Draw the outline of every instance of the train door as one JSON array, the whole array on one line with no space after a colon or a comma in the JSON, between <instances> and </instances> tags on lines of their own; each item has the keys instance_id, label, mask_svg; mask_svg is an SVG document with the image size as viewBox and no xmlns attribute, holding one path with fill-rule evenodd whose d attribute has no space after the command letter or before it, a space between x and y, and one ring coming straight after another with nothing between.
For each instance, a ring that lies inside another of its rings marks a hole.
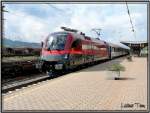
<instances>
[{"instance_id":1,"label":"train door","mask_svg":"<svg viewBox=\"0 0 150 113\"><path fill-rule=\"evenodd\" d=\"M70 64L73 66L77 66L81 64L82 64L83 60L82 57L82 43L81 39L75 39L72 44L71 47L70 61Z\"/></svg>"},{"instance_id":2,"label":"train door","mask_svg":"<svg viewBox=\"0 0 150 113\"><path fill-rule=\"evenodd\" d=\"M107 47L110 49L108 49L109 55L109 59L112 59L111 50L112 52L112 47L111 46Z\"/></svg>"}]
</instances>

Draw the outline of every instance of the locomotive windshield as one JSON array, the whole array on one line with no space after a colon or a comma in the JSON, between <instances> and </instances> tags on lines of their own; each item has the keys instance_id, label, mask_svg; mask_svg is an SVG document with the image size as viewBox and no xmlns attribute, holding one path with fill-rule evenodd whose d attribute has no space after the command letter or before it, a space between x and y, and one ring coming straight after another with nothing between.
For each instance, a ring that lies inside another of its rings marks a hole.
<instances>
[{"instance_id":1,"label":"locomotive windshield","mask_svg":"<svg viewBox=\"0 0 150 113\"><path fill-rule=\"evenodd\" d=\"M47 45L46 43L47 48L46 46L47 50L64 50L65 45L66 41L67 34L51 34L53 35L49 35L48 38L47 43L46 41Z\"/></svg>"}]
</instances>

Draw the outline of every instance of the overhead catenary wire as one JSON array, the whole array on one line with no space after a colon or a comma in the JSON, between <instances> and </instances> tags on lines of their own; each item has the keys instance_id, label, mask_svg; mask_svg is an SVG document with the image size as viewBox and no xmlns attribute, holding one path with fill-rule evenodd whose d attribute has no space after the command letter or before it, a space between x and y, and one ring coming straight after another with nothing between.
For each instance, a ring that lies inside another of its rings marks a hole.
<instances>
[{"instance_id":1,"label":"overhead catenary wire","mask_svg":"<svg viewBox=\"0 0 150 113\"><path fill-rule=\"evenodd\" d=\"M103 29L99 28L93 28L92 31L94 31L97 35L100 40L101 33L101 30Z\"/></svg>"},{"instance_id":2,"label":"overhead catenary wire","mask_svg":"<svg viewBox=\"0 0 150 113\"><path fill-rule=\"evenodd\" d=\"M128 15L130 20L131 28L132 26L132 31L134 35L134 36L136 40L136 34L133 24L132 20L129 9L127 2L126 1L126 6Z\"/></svg>"}]
</instances>

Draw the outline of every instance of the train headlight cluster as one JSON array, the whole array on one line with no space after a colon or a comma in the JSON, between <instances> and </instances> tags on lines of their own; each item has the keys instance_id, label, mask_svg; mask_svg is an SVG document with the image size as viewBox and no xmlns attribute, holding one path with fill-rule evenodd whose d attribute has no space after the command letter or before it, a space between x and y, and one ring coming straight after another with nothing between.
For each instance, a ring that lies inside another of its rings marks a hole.
<instances>
[{"instance_id":1,"label":"train headlight cluster","mask_svg":"<svg viewBox=\"0 0 150 113\"><path fill-rule=\"evenodd\" d=\"M63 64L55 64L55 69L59 69L58 70L63 68Z\"/></svg>"},{"instance_id":2,"label":"train headlight cluster","mask_svg":"<svg viewBox=\"0 0 150 113\"><path fill-rule=\"evenodd\" d=\"M64 57L66 60L68 58L68 54L65 54Z\"/></svg>"}]
</instances>

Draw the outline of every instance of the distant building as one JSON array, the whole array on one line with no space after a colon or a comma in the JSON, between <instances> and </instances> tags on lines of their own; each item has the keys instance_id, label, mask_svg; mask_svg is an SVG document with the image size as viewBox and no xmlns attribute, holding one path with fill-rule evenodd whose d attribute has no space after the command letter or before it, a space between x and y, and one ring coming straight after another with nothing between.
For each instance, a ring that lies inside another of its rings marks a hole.
<instances>
[{"instance_id":1,"label":"distant building","mask_svg":"<svg viewBox=\"0 0 150 113\"><path fill-rule=\"evenodd\" d=\"M133 55L140 56L147 56L148 52L148 42L146 41L123 41L119 42L121 43L129 47L130 47L131 51L132 56Z\"/></svg>"}]
</instances>

